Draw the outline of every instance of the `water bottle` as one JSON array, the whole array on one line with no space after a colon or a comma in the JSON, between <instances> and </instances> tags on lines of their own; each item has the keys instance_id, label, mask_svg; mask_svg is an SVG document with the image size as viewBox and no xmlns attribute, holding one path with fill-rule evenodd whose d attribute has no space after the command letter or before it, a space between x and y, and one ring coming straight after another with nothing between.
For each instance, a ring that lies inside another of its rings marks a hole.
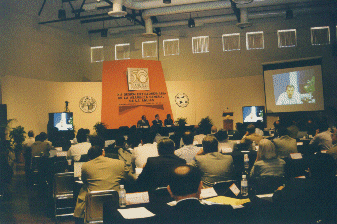
<instances>
[{"instance_id":1,"label":"water bottle","mask_svg":"<svg viewBox=\"0 0 337 224\"><path fill-rule=\"evenodd\" d=\"M244 196L248 196L248 182L246 178L246 175L242 175L241 186L241 195Z\"/></svg>"},{"instance_id":2,"label":"water bottle","mask_svg":"<svg viewBox=\"0 0 337 224\"><path fill-rule=\"evenodd\" d=\"M119 205L121 208L126 207L126 190L124 189L124 185L120 185L119 198Z\"/></svg>"},{"instance_id":3,"label":"water bottle","mask_svg":"<svg viewBox=\"0 0 337 224\"><path fill-rule=\"evenodd\" d=\"M256 151L256 145L255 141L253 141L252 146L252 150Z\"/></svg>"},{"instance_id":4,"label":"water bottle","mask_svg":"<svg viewBox=\"0 0 337 224\"><path fill-rule=\"evenodd\" d=\"M244 166L245 170L248 170L249 168L249 159L248 154L244 154Z\"/></svg>"}]
</instances>

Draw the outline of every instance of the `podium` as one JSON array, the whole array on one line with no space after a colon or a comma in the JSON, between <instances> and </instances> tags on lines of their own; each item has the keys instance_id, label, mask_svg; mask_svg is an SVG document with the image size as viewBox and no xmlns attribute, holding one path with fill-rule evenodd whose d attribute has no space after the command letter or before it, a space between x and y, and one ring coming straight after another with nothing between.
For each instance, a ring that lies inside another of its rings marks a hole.
<instances>
[{"instance_id":1,"label":"podium","mask_svg":"<svg viewBox=\"0 0 337 224\"><path fill-rule=\"evenodd\" d=\"M233 130L233 120L228 118L229 116L233 116L233 112L223 112L223 117L225 117L225 119L223 121L223 129L228 131L229 130Z\"/></svg>"}]
</instances>

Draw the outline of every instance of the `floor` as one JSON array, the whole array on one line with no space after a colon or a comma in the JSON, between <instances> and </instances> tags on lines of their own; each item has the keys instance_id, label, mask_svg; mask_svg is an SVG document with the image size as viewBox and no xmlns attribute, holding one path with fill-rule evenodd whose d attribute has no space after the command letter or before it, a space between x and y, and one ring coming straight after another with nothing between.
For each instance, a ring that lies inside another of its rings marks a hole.
<instances>
[{"instance_id":1,"label":"floor","mask_svg":"<svg viewBox=\"0 0 337 224\"><path fill-rule=\"evenodd\" d=\"M15 164L13 170L14 170L14 174L10 188L10 193L9 197L0 200L0 224L14 223L42 223L47 224L52 223L56 223L53 213L53 201L47 198L47 192L37 187L27 187L24 169L24 164ZM75 224L73 217L67 217L59 219L57 223L70 224Z\"/></svg>"}]
</instances>

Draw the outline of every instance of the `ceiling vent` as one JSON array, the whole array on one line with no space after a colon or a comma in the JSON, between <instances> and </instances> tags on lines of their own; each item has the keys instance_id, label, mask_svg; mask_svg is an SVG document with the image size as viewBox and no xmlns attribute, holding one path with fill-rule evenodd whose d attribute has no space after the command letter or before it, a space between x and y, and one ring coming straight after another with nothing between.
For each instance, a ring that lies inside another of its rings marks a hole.
<instances>
[{"instance_id":1,"label":"ceiling vent","mask_svg":"<svg viewBox=\"0 0 337 224\"><path fill-rule=\"evenodd\" d=\"M109 16L116 17L123 17L127 15L127 12L122 10L122 0L114 0L113 3L113 11L109 11L108 14Z\"/></svg>"}]
</instances>

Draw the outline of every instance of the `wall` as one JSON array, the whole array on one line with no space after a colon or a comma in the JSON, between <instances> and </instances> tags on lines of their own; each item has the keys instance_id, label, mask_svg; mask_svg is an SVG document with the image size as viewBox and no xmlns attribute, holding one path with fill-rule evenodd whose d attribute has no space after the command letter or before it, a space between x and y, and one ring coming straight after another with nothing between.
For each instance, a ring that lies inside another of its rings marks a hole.
<instances>
[{"instance_id":1,"label":"wall","mask_svg":"<svg viewBox=\"0 0 337 224\"><path fill-rule=\"evenodd\" d=\"M3 104L7 104L8 115L8 119L15 119L18 121L12 124L15 126L22 125L26 131L33 130L37 133L43 131L47 132L48 113L59 112L63 112L65 109L65 101L69 101L69 110L74 113L74 121L75 129L84 128L90 128L92 134L95 123L101 121L101 104L102 84L99 82L55 82L11 76L6 76L1 78ZM79 105L79 100L85 96L92 96L97 102L97 109L92 113L85 113L80 110Z\"/></svg>"}]
</instances>

